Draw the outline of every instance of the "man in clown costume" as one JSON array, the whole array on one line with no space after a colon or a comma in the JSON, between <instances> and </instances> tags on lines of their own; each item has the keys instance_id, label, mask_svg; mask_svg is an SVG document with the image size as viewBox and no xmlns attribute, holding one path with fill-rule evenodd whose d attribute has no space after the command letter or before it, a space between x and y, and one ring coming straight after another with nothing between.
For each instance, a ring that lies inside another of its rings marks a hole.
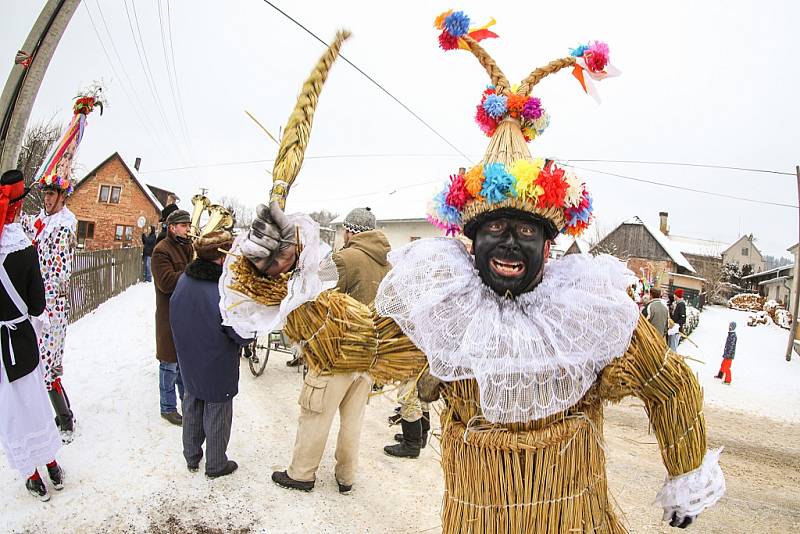
<instances>
[{"instance_id":1,"label":"man in clown costume","mask_svg":"<svg viewBox=\"0 0 800 534\"><path fill-rule=\"evenodd\" d=\"M284 316L287 336L301 344L310 367L336 372L382 373L400 381L417 376L420 400L445 400L441 418L441 459L445 488L441 530L446 533L626 533L614 507L606 478L603 405L633 395L643 401L667 476L656 498L670 527L686 528L725 494L725 480L718 462L721 450L708 450L702 393L692 370L640 313L627 291L636 276L612 256L572 255L548 261L550 245L559 232L579 236L592 221L592 201L586 183L551 160L532 158L526 143L543 133L549 118L531 90L544 77L569 67L587 94L597 95L592 83L614 74L607 45L593 41L532 72L514 87L478 41L495 35L485 27L473 30L463 12L447 12L436 20L440 46L446 50L468 50L478 58L492 80L477 109L476 120L490 141L482 162L450 179L433 201L429 219L451 235L463 234L473 242L473 256L457 238L419 239L388 255L392 268L382 282L371 309L331 289L330 268L314 250L318 230L302 215L286 216L281 208L289 186L277 172L269 206L261 206L248 234L238 241L221 283L223 322L250 327L256 314ZM355 363L355 354L367 355Z\"/></svg>"},{"instance_id":2,"label":"man in clown costume","mask_svg":"<svg viewBox=\"0 0 800 534\"><path fill-rule=\"evenodd\" d=\"M23 227L37 249L45 288L46 310L50 325L39 339L39 350L44 366L44 377L48 393L56 415L56 420L65 442L71 442L74 429L74 418L62 380L64 348L69 314L69 286L76 238L77 218L65 205L67 199L73 188L70 180L53 174L37 180L36 185L43 193L43 207L37 216L23 218Z\"/></svg>"}]
</instances>

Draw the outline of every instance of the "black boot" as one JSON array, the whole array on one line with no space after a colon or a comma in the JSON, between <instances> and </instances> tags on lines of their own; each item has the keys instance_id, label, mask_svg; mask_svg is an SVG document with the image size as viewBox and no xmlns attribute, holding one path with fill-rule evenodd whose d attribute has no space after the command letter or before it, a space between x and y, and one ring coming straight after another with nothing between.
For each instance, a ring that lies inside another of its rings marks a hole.
<instances>
[{"instance_id":1,"label":"black boot","mask_svg":"<svg viewBox=\"0 0 800 534\"><path fill-rule=\"evenodd\" d=\"M421 448L425 448L427 444L428 436L430 429L430 412L425 411L423 414L421 419L422 427L422 432L421 436L422 442ZM399 443L403 442L403 433L398 433L394 435L395 441Z\"/></svg>"},{"instance_id":2,"label":"black boot","mask_svg":"<svg viewBox=\"0 0 800 534\"><path fill-rule=\"evenodd\" d=\"M54 388L47 392L56 415L55 421L58 427L61 432L72 433L74 429L73 413L69 406L68 401L62 386L60 391Z\"/></svg>"},{"instance_id":3,"label":"black boot","mask_svg":"<svg viewBox=\"0 0 800 534\"><path fill-rule=\"evenodd\" d=\"M720 372L715 376L715 378L720 379L724 378L723 377L723 373L721 372Z\"/></svg>"},{"instance_id":4,"label":"black boot","mask_svg":"<svg viewBox=\"0 0 800 534\"><path fill-rule=\"evenodd\" d=\"M402 419L401 423L403 431L402 440L399 444L393 445L388 445L384 447L384 452L388 455L396 457L411 458L418 458L422 445L422 424L421 420L410 422Z\"/></svg>"}]
</instances>

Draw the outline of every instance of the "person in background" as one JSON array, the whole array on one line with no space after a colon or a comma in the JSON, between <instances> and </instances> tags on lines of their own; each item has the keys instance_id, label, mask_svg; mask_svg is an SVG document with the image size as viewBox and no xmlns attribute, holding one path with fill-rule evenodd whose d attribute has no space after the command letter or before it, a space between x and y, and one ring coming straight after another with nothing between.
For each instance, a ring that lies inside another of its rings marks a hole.
<instances>
[{"instance_id":1,"label":"person in background","mask_svg":"<svg viewBox=\"0 0 800 534\"><path fill-rule=\"evenodd\" d=\"M161 230L157 237L157 243L166 238L168 234L168 225L167 220L170 214L179 209L177 205L178 198L174 195L170 193L167 197L167 202L161 212L161 216L159 222L161 222Z\"/></svg>"},{"instance_id":2,"label":"person in background","mask_svg":"<svg viewBox=\"0 0 800 534\"><path fill-rule=\"evenodd\" d=\"M643 310L643 315L662 335L667 336L668 324L670 315L669 310L661 297L661 290L652 286L647 295L649 298L649 302Z\"/></svg>"},{"instance_id":3,"label":"person in background","mask_svg":"<svg viewBox=\"0 0 800 534\"><path fill-rule=\"evenodd\" d=\"M681 287L674 291L675 302L674 300L674 308L671 315L671 319L678 327L677 332L671 334L670 341L670 347L673 351L677 351L678 344L680 343L681 333L683 331L686 320L686 305L683 299L684 291Z\"/></svg>"},{"instance_id":4,"label":"person in background","mask_svg":"<svg viewBox=\"0 0 800 534\"><path fill-rule=\"evenodd\" d=\"M73 258L76 241L77 218L66 206L67 197L73 192L73 186L70 180L58 175L47 175L40 178L35 185L43 192L43 207L36 217L25 217L22 222L23 229L32 241L38 252L42 276L45 286L46 309L50 326L39 338L39 353L44 365L44 376L47 389L64 443L72 442L74 429L74 417L68 396L62 382L65 341L69 321L70 303L69 297Z\"/></svg>"},{"instance_id":5,"label":"person in background","mask_svg":"<svg viewBox=\"0 0 800 534\"><path fill-rule=\"evenodd\" d=\"M171 213L167 219L167 237L155 246L152 258L152 270L156 294L156 314L155 318L156 336L156 356L159 361L160 416L172 424L179 426L182 424L182 416L177 412L176 385L181 398L183 398L184 390L170 324L169 301L179 279L192 259L193 252L191 241L187 235L190 227L190 214L180 209Z\"/></svg>"},{"instance_id":6,"label":"person in background","mask_svg":"<svg viewBox=\"0 0 800 534\"><path fill-rule=\"evenodd\" d=\"M730 385L732 377L731 372L731 367L735 354L737 340L737 336L735 330L737 325L736 322L730 322L724 349L722 364L716 378L720 379L724 379L724 384Z\"/></svg>"},{"instance_id":7,"label":"person in background","mask_svg":"<svg viewBox=\"0 0 800 534\"><path fill-rule=\"evenodd\" d=\"M56 490L63 490L63 473L54 456L63 445L58 429L54 422L46 390L37 340L37 331L47 322L45 291L37 252L18 221L26 191L22 173L16 169L4 173L0 179L0 442L10 466L26 478L25 485L30 494L42 501L47 501L51 498L36 466L46 465L50 480Z\"/></svg>"},{"instance_id":8,"label":"person in background","mask_svg":"<svg viewBox=\"0 0 800 534\"><path fill-rule=\"evenodd\" d=\"M239 368L239 348L253 340L241 338L229 326L223 326L219 306L220 297L218 285L225 253L220 250L229 250L233 243L233 236L228 231L217 231L196 239L192 245L198 257L190 263L179 279L170 300L170 322L185 389L183 400L183 454L190 472L198 471L203 454L202 444L206 444L205 472L210 479L232 474L239 466L227 457L227 447L231 436L233 398L238 392Z\"/></svg>"},{"instance_id":9,"label":"person in background","mask_svg":"<svg viewBox=\"0 0 800 534\"><path fill-rule=\"evenodd\" d=\"M153 251L155 247L157 239L155 231L155 227L151 225L147 234L142 234L141 238L143 246L142 258L143 264L143 273L144 281L148 282L152 281L151 262Z\"/></svg>"}]
</instances>

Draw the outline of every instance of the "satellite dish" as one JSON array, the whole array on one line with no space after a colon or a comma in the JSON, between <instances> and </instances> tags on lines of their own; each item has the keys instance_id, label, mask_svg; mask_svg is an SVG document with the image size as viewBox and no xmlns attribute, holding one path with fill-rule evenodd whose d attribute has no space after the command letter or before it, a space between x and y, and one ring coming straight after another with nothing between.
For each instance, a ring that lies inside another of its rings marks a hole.
<instances>
[{"instance_id":1,"label":"satellite dish","mask_svg":"<svg viewBox=\"0 0 800 534\"><path fill-rule=\"evenodd\" d=\"M141 229L145 227L146 223L146 219L144 216L140 216L137 221L137 227Z\"/></svg>"}]
</instances>

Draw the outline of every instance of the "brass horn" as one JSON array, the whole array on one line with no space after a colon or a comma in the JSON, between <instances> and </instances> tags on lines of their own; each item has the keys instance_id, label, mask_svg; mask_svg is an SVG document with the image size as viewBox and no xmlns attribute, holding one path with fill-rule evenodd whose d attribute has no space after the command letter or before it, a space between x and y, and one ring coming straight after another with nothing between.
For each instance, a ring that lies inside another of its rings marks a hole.
<instances>
[{"instance_id":1,"label":"brass horn","mask_svg":"<svg viewBox=\"0 0 800 534\"><path fill-rule=\"evenodd\" d=\"M208 206L208 211L210 215L209 219L199 232L199 236L204 236L215 231L233 228L234 222L233 216L229 210L223 206L216 204Z\"/></svg>"},{"instance_id":2,"label":"brass horn","mask_svg":"<svg viewBox=\"0 0 800 534\"><path fill-rule=\"evenodd\" d=\"M193 207L191 219L190 235L195 236L200 235L200 220L203 214L211 205L211 201L204 195L197 194L193 196L191 200Z\"/></svg>"}]
</instances>

